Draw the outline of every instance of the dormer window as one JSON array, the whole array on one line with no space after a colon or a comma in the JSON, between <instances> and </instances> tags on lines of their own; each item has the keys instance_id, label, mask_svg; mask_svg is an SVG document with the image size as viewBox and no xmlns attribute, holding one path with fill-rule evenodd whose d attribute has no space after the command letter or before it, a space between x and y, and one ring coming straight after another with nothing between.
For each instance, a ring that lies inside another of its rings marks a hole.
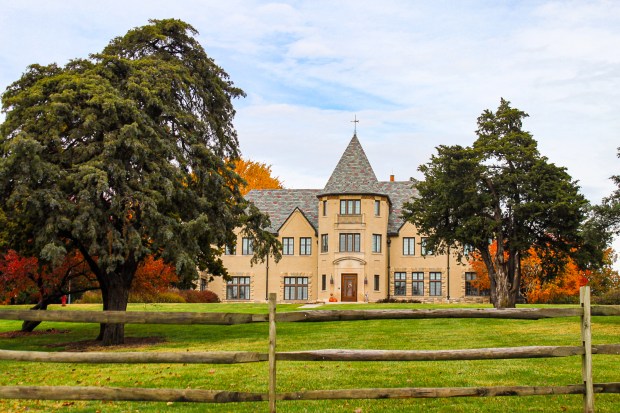
<instances>
[{"instance_id":1,"label":"dormer window","mask_svg":"<svg viewBox=\"0 0 620 413\"><path fill-rule=\"evenodd\" d=\"M361 200L340 200L340 215L361 215Z\"/></svg>"}]
</instances>

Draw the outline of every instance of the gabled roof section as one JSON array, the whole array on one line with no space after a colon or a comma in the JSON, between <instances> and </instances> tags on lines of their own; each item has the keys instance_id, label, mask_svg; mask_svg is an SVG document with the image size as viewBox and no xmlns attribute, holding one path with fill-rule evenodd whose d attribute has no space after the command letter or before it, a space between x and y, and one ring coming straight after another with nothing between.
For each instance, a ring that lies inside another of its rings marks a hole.
<instances>
[{"instance_id":1,"label":"gabled roof section","mask_svg":"<svg viewBox=\"0 0 620 413\"><path fill-rule=\"evenodd\" d=\"M311 227L313 227L315 234L315 236L318 235L318 231L316 226L312 224L311 220L308 217L299 207L295 207L295 208L284 221L278 229L277 232L279 233L284 226L295 213L297 211L299 211L303 218L308 222Z\"/></svg>"},{"instance_id":2,"label":"gabled roof section","mask_svg":"<svg viewBox=\"0 0 620 413\"><path fill-rule=\"evenodd\" d=\"M359 141L356 134L355 134L343 154L326 185L319 195L338 194L386 194L382 192L375 174Z\"/></svg>"},{"instance_id":3,"label":"gabled roof section","mask_svg":"<svg viewBox=\"0 0 620 413\"><path fill-rule=\"evenodd\" d=\"M300 210L317 232L318 230L318 203L317 196L321 190L315 189L282 189L278 190L252 190L244 197L253 202L260 211L269 215L271 226L267 229L273 233L277 233L278 231L296 208Z\"/></svg>"},{"instance_id":4,"label":"gabled roof section","mask_svg":"<svg viewBox=\"0 0 620 413\"><path fill-rule=\"evenodd\" d=\"M388 234L393 235L397 234L404 223L402 216L402 210L404 203L411 201L412 198L418 196L417 190L413 181L388 181L384 182L379 182L378 185L379 189L388 196L392 203L390 214L388 218Z\"/></svg>"}]
</instances>

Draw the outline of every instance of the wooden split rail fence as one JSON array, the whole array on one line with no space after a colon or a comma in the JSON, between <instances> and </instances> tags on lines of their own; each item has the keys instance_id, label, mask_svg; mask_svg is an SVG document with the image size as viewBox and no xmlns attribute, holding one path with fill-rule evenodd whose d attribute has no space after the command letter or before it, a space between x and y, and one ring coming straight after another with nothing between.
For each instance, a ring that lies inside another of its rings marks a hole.
<instances>
[{"instance_id":1,"label":"wooden split rail fence","mask_svg":"<svg viewBox=\"0 0 620 413\"><path fill-rule=\"evenodd\" d=\"M576 308L480 309L397 310L325 310L276 313L276 294L270 294L269 314L209 313L176 313L8 310L0 311L0 319L36 321L103 323L176 324L198 324L227 325L262 322L269 322L269 350L268 354L255 352L90 352L86 353L15 351L0 350L0 360L61 363L202 363L225 364L269 361L269 386L268 393L191 389L85 387L61 386L0 386L0 398L9 399L134 401L195 402L219 403L269 401L269 412L276 412L276 400L291 400L368 399L517 396L583 394L584 412L594 412L594 393L620 393L620 382L608 383L593 383L592 366L592 354L620 354L620 344L592 345L591 332L591 316L620 316L620 306L590 306L589 286L581 289L581 306ZM276 352L276 322L312 322L393 319L459 318L535 319L581 316L582 346L541 346L431 351L403 350L326 350L287 352ZM511 386L424 388L389 388L322 390L276 393L276 361L421 361L510 359L582 356L582 383L562 386Z\"/></svg>"}]
</instances>

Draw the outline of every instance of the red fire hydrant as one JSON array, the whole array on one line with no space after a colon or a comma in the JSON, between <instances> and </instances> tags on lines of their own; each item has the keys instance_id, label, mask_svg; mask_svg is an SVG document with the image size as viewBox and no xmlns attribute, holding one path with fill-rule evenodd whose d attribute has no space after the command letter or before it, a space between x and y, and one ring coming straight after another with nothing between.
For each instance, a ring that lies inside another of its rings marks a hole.
<instances>
[{"instance_id":1,"label":"red fire hydrant","mask_svg":"<svg viewBox=\"0 0 620 413\"><path fill-rule=\"evenodd\" d=\"M62 306L66 306L67 301L67 297L68 296L64 295L61 298L61 302Z\"/></svg>"}]
</instances>

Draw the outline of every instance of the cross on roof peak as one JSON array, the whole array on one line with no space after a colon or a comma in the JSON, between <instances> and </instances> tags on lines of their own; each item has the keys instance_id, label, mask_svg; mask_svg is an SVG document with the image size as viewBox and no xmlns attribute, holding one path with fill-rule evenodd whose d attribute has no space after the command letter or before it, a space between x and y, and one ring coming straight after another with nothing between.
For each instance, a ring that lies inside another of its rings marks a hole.
<instances>
[{"instance_id":1,"label":"cross on roof peak","mask_svg":"<svg viewBox=\"0 0 620 413\"><path fill-rule=\"evenodd\" d=\"M357 123L359 123L359 119L358 121L355 114L354 116L354 120L350 122L354 123L354 135L356 135L356 131Z\"/></svg>"}]
</instances>

